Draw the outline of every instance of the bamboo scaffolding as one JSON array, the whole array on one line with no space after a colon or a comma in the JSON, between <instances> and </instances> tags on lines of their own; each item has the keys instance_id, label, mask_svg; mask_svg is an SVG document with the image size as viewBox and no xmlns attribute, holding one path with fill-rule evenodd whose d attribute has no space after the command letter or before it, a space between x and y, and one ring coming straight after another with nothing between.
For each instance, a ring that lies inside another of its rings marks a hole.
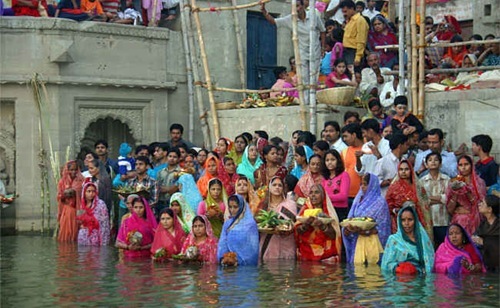
<instances>
[{"instance_id":1,"label":"bamboo scaffolding","mask_svg":"<svg viewBox=\"0 0 500 308\"><path fill-rule=\"evenodd\" d=\"M310 119L309 126L309 130L315 135L317 130L316 103L316 89L313 85L317 84L316 76L315 67L313 59L313 55L316 51L314 49L315 44L313 44L314 40L318 40L315 29L316 27L316 12L315 8L316 0L310 0L309 7L310 7L309 16L310 21L309 38L309 85L311 86L309 92Z\"/></svg>"},{"instance_id":2,"label":"bamboo scaffolding","mask_svg":"<svg viewBox=\"0 0 500 308\"><path fill-rule=\"evenodd\" d=\"M399 46L401 46L398 53L399 63L404 63L405 48L403 48L404 46L404 16L404 2L401 0L399 2L398 8L399 16L399 39L398 37ZM399 76L401 83L400 81L400 86L398 88L398 95L404 95L406 90L406 86L404 81L405 75L405 66L403 65L399 65Z\"/></svg>"},{"instance_id":3,"label":"bamboo scaffolding","mask_svg":"<svg viewBox=\"0 0 500 308\"><path fill-rule=\"evenodd\" d=\"M184 52L186 64L187 85L188 89L189 121L189 140L193 140L194 134L194 86L192 70L191 53L188 40L188 35L186 22L188 17L186 15L184 11L180 11L181 22L181 26L183 42ZM184 7L184 0L179 0L180 7Z\"/></svg>"},{"instance_id":4,"label":"bamboo scaffolding","mask_svg":"<svg viewBox=\"0 0 500 308\"><path fill-rule=\"evenodd\" d=\"M275 88L259 90L245 89L237 89L222 87L212 86L212 91L228 92L233 93L254 93L261 94L275 92L286 92L295 90L299 90L299 87L285 88ZM200 87L207 88L208 90L208 86L209 85L201 83L203 84L199 84ZM314 87L318 89L323 89L327 87L325 85L321 85L321 86ZM312 86L302 86L303 89L312 88Z\"/></svg>"},{"instance_id":5,"label":"bamboo scaffolding","mask_svg":"<svg viewBox=\"0 0 500 308\"><path fill-rule=\"evenodd\" d=\"M425 69L425 73L427 74L446 73L452 73L467 72L482 71L499 70L500 66L483 66L479 67L462 68L440 69L439 68L433 69ZM392 71L387 71L381 73L384 75L399 75L399 71L395 71L391 70Z\"/></svg>"},{"instance_id":6,"label":"bamboo scaffolding","mask_svg":"<svg viewBox=\"0 0 500 308\"><path fill-rule=\"evenodd\" d=\"M198 66L199 65L196 50L197 45L195 43L194 36L192 28L190 15L191 5L182 5L183 8L182 13L185 21L185 25L188 38L188 41L191 58L192 65L191 65L194 82L193 84L197 85L200 78ZM211 138L203 100L203 94L200 86L195 86L197 103L199 114L199 118L204 139L204 144L206 147L212 144L211 142ZM186 0L181 0L182 4Z\"/></svg>"},{"instance_id":7,"label":"bamboo scaffolding","mask_svg":"<svg viewBox=\"0 0 500 308\"><path fill-rule=\"evenodd\" d=\"M420 11L419 9L420 20L419 28L420 32L419 40L418 53L418 102L417 115L416 115L419 119L423 119L424 115L425 107L425 48L420 47L425 45L425 23L426 5L425 1L420 0Z\"/></svg>"},{"instance_id":8,"label":"bamboo scaffolding","mask_svg":"<svg viewBox=\"0 0 500 308\"><path fill-rule=\"evenodd\" d=\"M157 8L158 2L160 0L153 0L153 4L151 20L150 18L148 25L150 27L156 27L157 25L156 16L157 12Z\"/></svg>"},{"instance_id":9,"label":"bamboo scaffolding","mask_svg":"<svg viewBox=\"0 0 500 308\"><path fill-rule=\"evenodd\" d=\"M245 69L244 65L243 46L240 33L241 32L240 27L238 16L238 12L236 10L232 10L233 17L237 44L238 57L238 61L239 65L238 67L240 74L240 76L241 88L245 88ZM235 7L237 6L236 0L231 0L232 5ZM244 94L242 94L243 98L247 97L245 92Z\"/></svg>"},{"instance_id":10,"label":"bamboo scaffolding","mask_svg":"<svg viewBox=\"0 0 500 308\"><path fill-rule=\"evenodd\" d=\"M411 39L410 43L411 49L411 57L412 61L411 70L411 94L412 110L415 111L419 109L418 102L418 47L416 46L417 40L416 10L417 6L416 4L417 0L411 0L410 5L410 23Z\"/></svg>"},{"instance_id":11,"label":"bamboo scaffolding","mask_svg":"<svg viewBox=\"0 0 500 308\"><path fill-rule=\"evenodd\" d=\"M297 86L299 93L299 102L301 110L301 116L302 130L307 130L306 117L306 109L304 103L304 90L302 76L302 70L301 65L302 65L298 43L298 38L297 34L298 30L297 21L297 0L292 0L291 8L292 26L292 40L294 51L296 65L297 77Z\"/></svg>"},{"instance_id":12,"label":"bamboo scaffolding","mask_svg":"<svg viewBox=\"0 0 500 308\"><path fill-rule=\"evenodd\" d=\"M214 96L212 90L212 84L205 47L204 40L202 32L201 24L198 11L197 12L196 0L191 0L192 12L197 30L198 39L201 57L205 74L206 81L208 86L208 94L214 129L214 135L217 141L220 137L220 129L219 122Z\"/></svg>"},{"instance_id":13,"label":"bamboo scaffolding","mask_svg":"<svg viewBox=\"0 0 500 308\"><path fill-rule=\"evenodd\" d=\"M263 1L254 2L242 5L235 5L227 7L215 7L203 8L195 7L193 6L192 12L215 12L222 11L237 10L249 8L257 6L259 6L263 3L267 3L271 1L272 0L261 0Z\"/></svg>"},{"instance_id":14,"label":"bamboo scaffolding","mask_svg":"<svg viewBox=\"0 0 500 308\"><path fill-rule=\"evenodd\" d=\"M480 41L476 40L460 42L453 43L447 42L430 43L420 44L417 46L418 48L427 47L453 47L457 46L474 45L479 45L493 43L499 43L500 39L492 39L490 40L486 40ZM399 49L399 45L393 44L389 45L381 45L374 47L378 50L383 49Z\"/></svg>"}]
</instances>

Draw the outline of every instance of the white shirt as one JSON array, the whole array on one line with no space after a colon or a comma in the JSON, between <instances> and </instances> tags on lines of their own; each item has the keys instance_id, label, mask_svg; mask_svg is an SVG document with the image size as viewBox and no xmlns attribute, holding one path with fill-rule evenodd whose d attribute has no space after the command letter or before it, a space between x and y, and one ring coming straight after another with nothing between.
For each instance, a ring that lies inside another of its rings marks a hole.
<instances>
[{"instance_id":1,"label":"white shirt","mask_svg":"<svg viewBox=\"0 0 500 308\"><path fill-rule=\"evenodd\" d=\"M361 176L367 173L371 173L375 174L376 169L376 165L378 160L376 156L372 154L365 154L360 158L362 165L361 171L356 168L355 169L357 173ZM382 138L377 146L377 148L381 156L382 157L386 156L391 152L388 139ZM370 145L375 145L371 140L363 145L364 148Z\"/></svg>"},{"instance_id":2,"label":"white shirt","mask_svg":"<svg viewBox=\"0 0 500 308\"><path fill-rule=\"evenodd\" d=\"M309 10L306 14L306 18L303 20L298 19L298 25L297 32L299 43L299 49L301 60L314 60L319 60L321 56L321 51L320 32L326 32L325 28L324 23L318 14L314 13L316 20L316 24L315 35L317 39L313 41L315 54L314 54L312 59L309 54L309 42L311 25L310 12ZM292 18L291 14L281 18L276 18L275 21L277 27L284 27L288 28L292 31Z\"/></svg>"},{"instance_id":3,"label":"white shirt","mask_svg":"<svg viewBox=\"0 0 500 308\"><path fill-rule=\"evenodd\" d=\"M341 26L344 23L345 19L343 15L342 11L339 7L337 11L330 19L333 20L337 21ZM327 12L334 9L334 8L340 4L340 0L331 0L326 10Z\"/></svg>"},{"instance_id":4,"label":"white shirt","mask_svg":"<svg viewBox=\"0 0 500 308\"><path fill-rule=\"evenodd\" d=\"M367 17L371 20L377 15L381 13L375 9L374 8L371 12L367 7L362 13L362 15L366 16Z\"/></svg>"},{"instance_id":5,"label":"white shirt","mask_svg":"<svg viewBox=\"0 0 500 308\"><path fill-rule=\"evenodd\" d=\"M394 91L393 82L388 82L390 83L384 83L384 85L381 92L379 96L381 104L384 108L388 108L392 106L394 101L395 97L398 96L401 91L401 88L402 84L398 82L398 86L396 91L395 89ZM408 89L407 84L408 86L408 81L409 80L405 79L405 89ZM387 93L391 94L389 95L391 96L387 97Z\"/></svg>"},{"instance_id":6,"label":"white shirt","mask_svg":"<svg viewBox=\"0 0 500 308\"><path fill-rule=\"evenodd\" d=\"M368 67L362 70L361 75L362 73L362 78L361 82L359 86L361 92L368 93L374 88L378 88L378 93L381 93L384 86L389 82L392 86L393 79L393 75L384 75L384 72L390 71L390 68L380 67L381 74L385 81L381 84L378 83L376 74L372 68Z\"/></svg>"},{"instance_id":7,"label":"white shirt","mask_svg":"<svg viewBox=\"0 0 500 308\"><path fill-rule=\"evenodd\" d=\"M442 164L440 170L440 172L447 175L451 178L458 176L457 159L454 153L442 150L441 154L442 158ZM424 161L426 156L431 153L431 149L417 154L415 161L415 167L414 169L416 172L419 171ZM422 177L428 173L428 169L419 176Z\"/></svg>"},{"instance_id":8,"label":"white shirt","mask_svg":"<svg viewBox=\"0 0 500 308\"><path fill-rule=\"evenodd\" d=\"M341 153L345 148L346 150L348 146L343 142L342 138L339 138L334 144L330 146L330 149L334 149L338 151L337 152Z\"/></svg>"},{"instance_id":9,"label":"white shirt","mask_svg":"<svg viewBox=\"0 0 500 308\"><path fill-rule=\"evenodd\" d=\"M375 169L375 174L379 179L380 184L385 180L390 180L394 179L397 174L397 168L399 163L399 159L391 152L387 155L378 160ZM389 186L381 187L381 194L385 197L387 191Z\"/></svg>"}]
</instances>

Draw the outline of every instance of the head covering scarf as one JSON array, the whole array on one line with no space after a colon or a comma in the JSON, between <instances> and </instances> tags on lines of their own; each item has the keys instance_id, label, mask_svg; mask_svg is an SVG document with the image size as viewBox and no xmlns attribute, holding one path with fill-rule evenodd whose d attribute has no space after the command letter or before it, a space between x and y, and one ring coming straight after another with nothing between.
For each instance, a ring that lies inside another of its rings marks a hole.
<instances>
[{"instance_id":1,"label":"head covering scarf","mask_svg":"<svg viewBox=\"0 0 500 308\"><path fill-rule=\"evenodd\" d=\"M84 184L82 191L81 208L84 212L82 215L78 216L78 220L82 222L82 227L88 229L88 235L92 234L92 231L95 230L99 231L99 223L97 219L94 214L94 210L97 205L99 199L98 194L98 189L97 185L91 182ZM94 199L88 205L85 198L85 192L91 185L96 189L96 193Z\"/></svg>"},{"instance_id":2,"label":"head covering scarf","mask_svg":"<svg viewBox=\"0 0 500 308\"><path fill-rule=\"evenodd\" d=\"M165 229L161 223L158 226L155 233L153 242L151 248L151 254L155 254L155 252L162 248L166 250L169 256L176 254L180 254L185 237L186 239L186 234L176 214L172 216L173 222L174 234L170 233L167 229Z\"/></svg>"},{"instance_id":3,"label":"head covering scarf","mask_svg":"<svg viewBox=\"0 0 500 308\"><path fill-rule=\"evenodd\" d=\"M268 140L259 137L256 142L257 149L260 156L263 157L263 151L264 147L268 144Z\"/></svg>"},{"instance_id":4,"label":"head covering scarf","mask_svg":"<svg viewBox=\"0 0 500 308\"><path fill-rule=\"evenodd\" d=\"M225 165L224 167L224 160L227 159L226 157L225 159L221 160L223 163L223 165L218 174L219 179L220 179L224 186L228 194L231 195L235 193L235 189L234 185L238 175L236 171L232 174L229 174L226 170Z\"/></svg>"},{"instance_id":5,"label":"head covering scarf","mask_svg":"<svg viewBox=\"0 0 500 308\"><path fill-rule=\"evenodd\" d=\"M313 175L309 168L308 168L304 175L300 178L296 186L295 191L299 197L307 197L309 196L309 192L312 186L316 184L321 184L322 178L321 174L319 172L315 175ZM308 162L310 162L309 159Z\"/></svg>"},{"instance_id":6,"label":"head covering scarf","mask_svg":"<svg viewBox=\"0 0 500 308\"><path fill-rule=\"evenodd\" d=\"M58 215L59 228L58 241L76 241L78 234L78 227L76 219L76 213L80 208L82 186L84 179L75 160L67 162L64 167L61 178L58 184L57 191ZM75 196L68 201L64 195L64 191L71 189L75 192ZM75 179L71 179L69 168L73 163L77 167Z\"/></svg>"},{"instance_id":7,"label":"head covering scarf","mask_svg":"<svg viewBox=\"0 0 500 308\"><path fill-rule=\"evenodd\" d=\"M370 177L367 189L365 193L360 189L354 200L353 204L348 214L348 218L361 217L369 217L374 219L377 223L376 228L379 234L368 236L359 236L358 234L344 235L343 239L346 251L347 263L353 264L354 262L356 254L360 253L357 248L362 248L361 245L358 247L358 240L374 236L378 238L382 247L386 244L388 238L391 233L390 226L390 217L387 203L381 193L378 177L373 174L369 174ZM365 249L370 249L371 247L365 247ZM373 245L370 245L374 249Z\"/></svg>"},{"instance_id":8,"label":"head covering scarf","mask_svg":"<svg viewBox=\"0 0 500 308\"><path fill-rule=\"evenodd\" d=\"M58 209L60 214L62 209L61 204L63 200L64 191L67 189L71 189L75 190L76 196L76 208L79 209L80 207L81 196L83 181L84 183L84 178L80 170L76 161L72 160L65 164L63 169L61 178L58 184L58 189L57 198L59 206L58 205ZM71 179L69 168L71 164L75 164L77 169L75 178Z\"/></svg>"},{"instance_id":9,"label":"head covering scarf","mask_svg":"<svg viewBox=\"0 0 500 308\"><path fill-rule=\"evenodd\" d=\"M435 255L434 271L437 273L462 274L467 274L471 272L461 265L461 260L465 258L470 263L474 264L470 251L464 249L460 249L456 246L452 244L449 238L449 231L452 226L456 226L460 228L462 233L465 238L464 241L464 245L468 245L468 248L472 250L476 255L475 257L481 260L482 272L487 272L481 258L481 254L464 228L458 224L452 224L448 227L446 239L438 248Z\"/></svg>"},{"instance_id":10,"label":"head covering scarf","mask_svg":"<svg viewBox=\"0 0 500 308\"><path fill-rule=\"evenodd\" d=\"M254 219L251 210L241 195L234 195L238 200L238 211L236 215L225 221L222 230L218 248L217 257L218 261L222 259L225 253L230 252L236 253L238 261L238 265L258 265L259 243L259 235L257 225Z\"/></svg>"},{"instance_id":11,"label":"head covering scarf","mask_svg":"<svg viewBox=\"0 0 500 308\"><path fill-rule=\"evenodd\" d=\"M217 263L217 255L218 239L214 236L211 224L207 217L203 215L199 215L203 220L205 224L206 230L206 238L204 242L197 244L196 241L196 237L191 229L191 231L184 242L182 249L181 254L186 254L188 248L192 246L197 246L200 257L200 261L210 263Z\"/></svg>"},{"instance_id":12,"label":"head covering scarf","mask_svg":"<svg viewBox=\"0 0 500 308\"><path fill-rule=\"evenodd\" d=\"M180 191L184 197L193 212L196 214L199 203L203 200L202 196L199 191L195 181L193 175L185 173L181 175L178 180L179 188L180 186Z\"/></svg>"},{"instance_id":13,"label":"head covering scarf","mask_svg":"<svg viewBox=\"0 0 500 308\"><path fill-rule=\"evenodd\" d=\"M465 54L462 61L462 64L465 59L465 58L469 58L472 63L473 66L477 66L477 56L475 54L469 53L470 54Z\"/></svg>"},{"instance_id":14,"label":"head covering scarf","mask_svg":"<svg viewBox=\"0 0 500 308\"><path fill-rule=\"evenodd\" d=\"M170 201L170 205L171 207L173 202L177 202L180 205L181 211L178 216L180 224L182 225L183 230L188 234L191 230L191 223L194 217L195 217L195 213L190 206L189 206L182 193L177 192L172 195Z\"/></svg>"},{"instance_id":15,"label":"head covering scarf","mask_svg":"<svg viewBox=\"0 0 500 308\"><path fill-rule=\"evenodd\" d=\"M303 175L305 175L306 171L307 170L303 170L302 167L295 162L295 167L292 169L291 174L300 180ZM306 163L309 163L309 161L312 155L314 155L314 152L309 146L305 145L301 147L305 148L304 149L306 158ZM304 192L307 193L309 192Z\"/></svg>"},{"instance_id":16,"label":"head covering scarf","mask_svg":"<svg viewBox=\"0 0 500 308\"><path fill-rule=\"evenodd\" d=\"M220 179L214 178L209 181L207 185L207 189L208 191L207 196L204 202L205 202L206 211L212 209L216 211L217 215L209 219L213 229L215 236L219 236L221 231L224 220L219 218L219 214L223 214L227 209L228 202L228 198L227 194L223 185L222 186L221 196L221 200L215 200L212 196L209 191L210 184L214 181ZM220 202L224 203L224 208L221 208Z\"/></svg>"},{"instance_id":17,"label":"head covering scarf","mask_svg":"<svg viewBox=\"0 0 500 308\"><path fill-rule=\"evenodd\" d=\"M252 186L255 185L255 180L254 173L263 163L262 159L260 158L260 154L257 154L257 157L255 163L254 162L253 166L248 157L249 148L256 145L251 144L246 147L243 155L241 164L238 165L237 170L237 174L241 174L247 177L248 178L252 185Z\"/></svg>"},{"instance_id":18,"label":"head covering scarf","mask_svg":"<svg viewBox=\"0 0 500 308\"><path fill-rule=\"evenodd\" d=\"M199 191L203 198L207 198L208 187L208 183L211 179L216 178L219 173L220 166L219 159L213 156L209 156L206 160L204 164L204 168L205 172L199 179L197 183L197 186ZM211 175L207 170L208 165L211 161L215 162L216 166L216 173L217 175Z\"/></svg>"},{"instance_id":19,"label":"head covering scarf","mask_svg":"<svg viewBox=\"0 0 500 308\"><path fill-rule=\"evenodd\" d=\"M143 218L138 216L136 212L132 210L132 215L123 222L120 227L117 238L121 242L126 244L130 244L130 237L136 232L142 233L142 240L141 245L145 246L152 243L154 239L154 233L157 227L157 222L155 218L154 214L148 202L144 197L140 197L140 199L144 205L145 211L144 213L145 217ZM145 256L150 254L149 250L140 251L125 250L124 253L128 256Z\"/></svg>"},{"instance_id":20,"label":"head covering scarf","mask_svg":"<svg viewBox=\"0 0 500 308\"><path fill-rule=\"evenodd\" d=\"M322 195L322 210L324 214L333 219L331 225L335 231L335 240L328 237L319 229L311 227L305 232L301 234L296 231L295 234L298 251L298 259L318 261L334 257L332 258L340 260L341 244L341 236L338 217L336 211L322 186L318 184L314 184L311 188L315 187L319 189ZM306 209L315 209L308 198L297 216L303 216ZM296 230L301 224L301 222L296 222Z\"/></svg>"},{"instance_id":21,"label":"head covering scarf","mask_svg":"<svg viewBox=\"0 0 500 308\"><path fill-rule=\"evenodd\" d=\"M433 244L419 221L414 207L410 206L406 206L398 212L398 230L388 238L381 264L382 271L387 272L394 273L399 264L405 262L410 262L422 273L430 273L434 262L434 251ZM402 226L401 217L407 208L413 215L415 221L414 228L415 242L412 242L404 231Z\"/></svg>"},{"instance_id":22,"label":"head covering scarf","mask_svg":"<svg viewBox=\"0 0 500 308\"><path fill-rule=\"evenodd\" d=\"M255 216L256 212L259 210L261 200L255 191L252 184L248 178L249 177L243 176L245 175L238 174L238 176L235 182L235 188L240 180L248 182L247 183L248 191L246 196L243 196L245 200L249 205L252 212ZM229 214L227 206L226 208L225 219L229 219Z\"/></svg>"},{"instance_id":23,"label":"head covering scarf","mask_svg":"<svg viewBox=\"0 0 500 308\"><path fill-rule=\"evenodd\" d=\"M392 60L396 59L397 53L393 50L381 49L383 50L378 50L374 47L379 46L397 44L398 42L397 38L389 24L386 18L383 15L379 14L372 18L370 32L369 30L367 41L368 49L373 52L378 52L380 59L380 67L387 67L392 64ZM386 34L382 33L385 31L379 32L375 31L373 25L374 21L379 21L383 23L387 32Z\"/></svg>"}]
</instances>

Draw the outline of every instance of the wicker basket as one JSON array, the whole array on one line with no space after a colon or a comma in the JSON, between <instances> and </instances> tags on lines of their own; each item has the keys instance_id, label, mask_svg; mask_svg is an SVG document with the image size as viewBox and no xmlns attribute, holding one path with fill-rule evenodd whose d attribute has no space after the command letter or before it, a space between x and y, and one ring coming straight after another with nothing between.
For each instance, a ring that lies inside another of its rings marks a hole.
<instances>
[{"instance_id":1,"label":"wicker basket","mask_svg":"<svg viewBox=\"0 0 500 308\"><path fill-rule=\"evenodd\" d=\"M221 103L216 103L216 109L219 110L237 109L240 103L236 102L223 102Z\"/></svg>"},{"instance_id":2,"label":"wicker basket","mask_svg":"<svg viewBox=\"0 0 500 308\"><path fill-rule=\"evenodd\" d=\"M317 100L320 104L332 105L336 105L347 106L352 105L355 93L356 88L349 86L344 87L337 87L323 90L317 92L316 96Z\"/></svg>"}]
</instances>

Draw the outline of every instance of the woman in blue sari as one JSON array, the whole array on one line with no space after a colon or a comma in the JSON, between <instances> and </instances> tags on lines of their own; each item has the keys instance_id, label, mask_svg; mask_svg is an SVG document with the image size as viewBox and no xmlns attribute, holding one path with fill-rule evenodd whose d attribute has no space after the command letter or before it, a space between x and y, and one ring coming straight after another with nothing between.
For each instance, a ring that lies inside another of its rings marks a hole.
<instances>
[{"instance_id":1,"label":"woman in blue sari","mask_svg":"<svg viewBox=\"0 0 500 308\"><path fill-rule=\"evenodd\" d=\"M256 145L251 144L246 147L242 157L242 162L238 165L236 173L247 177L254 186L255 184L255 180L254 173L263 163L263 162L259 155Z\"/></svg>"},{"instance_id":2,"label":"woman in blue sari","mask_svg":"<svg viewBox=\"0 0 500 308\"><path fill-rule=\"evenodd\" d=\"M254 219L251 211L248 205L240 195L232 195L228 200L229 219L224 222L223 228L220 236L217 255L217 259L221 262L225 255L227 253L231 252L236 254L238 265L258 265L259 243L259 235L257 225Z\"/></svg>"},{"instance_id":3,"label":"woman in blue sari","mask_svg":"<svg viewBox=\"0 0 500 308\"><path fill-rule=\"evenodd\" d=\"M406 206L399 211L397 219L398 227L397 233L392 235L388 238L381 264L381 268L383 272L387 272L399 274L416 274L417 272L423 274L431 272L434 262L434 251L433 244L430 240L425 230L419 221L415 208L412 206Z\"/></svg>"},{"instance_id":4,"label":"woman in blue sari","mask_svg":"<svg viewBox=\"0 0 500 308\"><path fill-rule=\"evenodd\" d=\"M360 189L354 200L353 204L348 214L348 218L361 217L369 217L375 220L377 225L369 230L365 230L349 225L343 229L343 239L346 251L347 263L352 264L362 264L366 262L369 264L374 264L378 262L384 247L390 234L390 217L387 203L385 199L381 194L379 181L376 175L368 173L363 176Z\"/></svg>"}]
</instances>

